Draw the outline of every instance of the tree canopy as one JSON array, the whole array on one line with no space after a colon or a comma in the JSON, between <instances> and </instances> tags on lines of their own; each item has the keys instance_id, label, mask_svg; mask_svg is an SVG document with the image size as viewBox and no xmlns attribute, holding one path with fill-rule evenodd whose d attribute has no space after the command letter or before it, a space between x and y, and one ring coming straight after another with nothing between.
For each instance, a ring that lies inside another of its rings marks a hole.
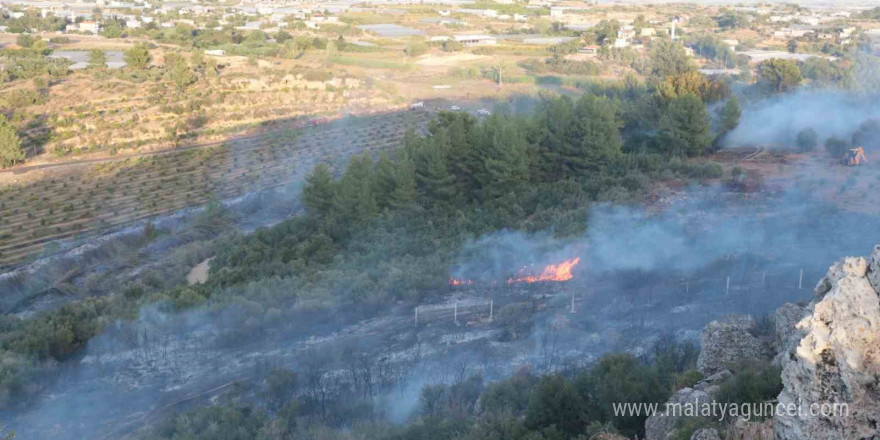
<instances>
[{"instance_id":1,"label":"tree canopy","mask_svg":"<svg viewBox=\"0 0 880 440\"><path fill-rule=\"evenodd\" d=\"M128 66L137 69L145 69L149 64L151 60L151 56L148 47L144 44L137 44L123 53L124 59Z\"/></svg>"},{"instance_id":2,"label":"tree canopy","mask_svg":"<svg viewBox=\"0 0 880 440\"><path fill-rule=\"evenodd\" d=\"M782 93L800 85L802 78L802 74L796 62L794 61L774 58L764 61L759 67L759 76L761 81L773 92L778 93Z\"/></svg>"},{"instance_id":3,"label":"tree canopy","mask_svg":"<svg viewBox=\"0 0 880 440\"><path fill-rule=\"evenodd\" d=\"M21 148L21 141L15 129L2 114L0 116L0 164L4 167L10 166L24 159L25 155Z\"/></svg>"}]
</instances>

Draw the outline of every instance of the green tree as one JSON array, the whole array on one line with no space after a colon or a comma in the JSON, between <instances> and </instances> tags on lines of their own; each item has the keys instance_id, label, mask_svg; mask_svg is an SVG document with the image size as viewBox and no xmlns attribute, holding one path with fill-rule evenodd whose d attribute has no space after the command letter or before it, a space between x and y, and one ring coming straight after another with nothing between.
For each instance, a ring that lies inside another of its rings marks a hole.
<instances>
[{"instance_id":1,"label":"green tree","mask_svg":"<svg viewBox=\"0 0 880 440\"><path fill-rule=\"evenodd\" d=\"M99 49L94 49L89 51L88 64L89 68L102 68L107 67L107 60L106 55L104 51Z\"/></svg>"},{"instance_id":2,"label":"green tree","mask_svg":"<svg viewBox=\"0 0 880 440\"><path fill-rule=\"evenodd\" d=\"M517 121L496 114L488 118L476 128L471 137L472 166L470 171L483 199L493 199L517 190L524 183L528 180L528 160L527 153L528 145L521 127L517 125Z\"/></svg>"},{"instance_id":3,"label":"green tree","mask_svg":"<svg viewBox=\"0 0 880 440\"><path fill-rule=\"evenodd\" d=\"M614 412L612 404L621 402L660 403L667 399L670 390L661 384L657 371L649 365L643 364L630 354L613 354L602 357L592 370L579 377L576 385L579 393L589 405L589 415L592 420L610 421L623 434L628 438L636 436L642 437L646 415L619 415Z\"/></svg>"},{"instance_id":4,"label":"green tree","mask_svg":"<svg viewBox=\"0 0 880 440\"><path fill-rule=\"evenodd\" d=\"M832 136L826 140L825 148L829 155L835 158L840 158L844 156L850 147L846 140L836 137Z\"/></svg>"},{"instance_id":5,"label":"green tree","mask_svg":"<svg viewBox=\"0 0 880 440\"><path fill-rule=\"evenodd\" d=\"M342 221L346 226L350 226L362 224L378 212L376 201L372 159L368 151L362 155L351 157L349 164L342 176L338 185L336 206Z\"/></svg>"},{"instance_id":6,"label":"green tree","mask_svg":"<svg viewBox=\"0 0 880 440\"><path fill-rule=\"evenodd\" d=\"M455 52L460 51L463 47L461 43L455 40L451 39L443 42L441 47L443 51L448 52Z\"/></svg>"},{"instance_id":7,"label":"green tree","mask_svg":"<svg viewBox=\"0 0 880 440\"><path fill-rule=\"evenodd\" d=\"M719 113L719 129L720 133L725 134L733 130L738 126L740 117L742 112L737 99L735 96L731 96L723 105Z\"/></svg>"},{"instance_id":8,"label":"green tree","mask_svg":"<svg viewBox=\"0 0 880 440\"><path fill-rule=\"evenodd\" d=\"M188 64L185 58L176 54L168 54L165 59L168 78L176 85L178 91L182 92L190 85L196 82L198 78Z\"/></svg>"},{"instance_id":9,"label":"green tree","mask_svg":"<svg viewBox=\"0 0 880 440\"><path fill-rule=\"evenodd\" d=\"M414 165L406 152L401 150L397 154L397 162L391 160L387 153L381 153L375 168L376 201L379 209L384 210L389 209L394 210L409 207L415 199L416 192L415 185Z\"/></svg>"},{"instance_id":10,"label":"green tree","mask_svg":"<svg viewBox=\"0 0 880 440\"><path fill-rule=\"evenodd\" d=\"M540 430L548 428L555 428L565 433L567 438L572 438L586 431L589 422L587 418L586 403L583 398L565 378L559 375L550 375L542 378L535 387L530 398L525 419L525 423L528 428L535 430Z\"/></svg>"},{"instance_id":11,"label":"green tree","mask_svg":"<svg viewBox=\"0 0 880 440\"><path fill-rule=\"evenodd\" d=\"M0 117L0 165L7 167L25 159L25 154L21 147L21 141L15 129L2 114Z\"/></svg>"},{"instance_id":12,"label":"green tree","mask_svg":"<svg viewBox=\"0 0 880 440\"><path fill-rule=\"evenodd\" d=\"M796 137L795 143L799 151L804 152L810 152L816 149L818 145L818 135L814 129L810 127L808 127L799 131Z\"/></svg>"},{"instance_id":13,"label":"green tree","mask_svg":"<svg viewBox=\"0 0 880 440\"><path fill-rule=\"evenodd\" d=\"M139 43L124 52L124 61L132 68L141 70L146 68L149 64L151 60L150 52L148 48L145 44Z\"/></svg>"},{"instance_id":14,"label":"green tree","mask_svg":"<svg viewBox=\"0 0 880 440\"><path fill-rule=\"evenodd\" d=\"M25 33L21 33L16 38L16 44L23 48L31 48L34 44L36 40L33 36Z\"/></svg>"},{"instance_id":15,"label":"green tree","mask_svg":"<svg viewBox=\"0 0 880 440\"><path fill-rule=\"evenodd\" d=\"M404 49L405 54L410 57L416 57L423 54L427 52L428 48L424 42L420 41L409 41L406 45Z\"/></svg>"},{"instance_id":16,"label":"green tree","mask_svg":"<svg viewBox=\"0 0 880 440\"><path fill-rule=\"evenodd\" d=\"M663 146L667 153L676 156L694 156L703 154L712 141L710 121L704 104L697 95L687 94L671 101L660 122L660 135Z\"/></svg>"},{"instance_id":17,"label":"green tree","mask_svg":"<svg viewBox=\"0 0 880 440\"><path fill-rule=\"evenodd\" d=\"M283 31L278 31L274 36L275 41L278 43L282 44L287 41L291 40L293 37L288 32L281 30Z\"/></svg>"},{"instance_id":18,"label":"green tree","mask_svg":"<svg viewBox=\"0 0 880 440\"><path fill-rule=\"evenodd\" d=\"M795 39L793 39L788 41L787 46L786 46L789 53L797 53L798 49L798 41Z\"/></svg>"},{"instance_id":19,"label":"green tree","mask_svg":"<svg viewBox=\"0 0 880 440\"><path fill-rule=\"evenodd\" d=\"M651 73L656 76L661 77L676 76L695 69L695 65L682 46L674 41L666 39L657 39L652 45L650 54L651 62Z\"/></svg>"},{"instance_id":20,"label":"green tree","mask_svg":"<svg viewBox=\"0 0 880 440\"><path fill-rule=\"evenodd\" d=\"M329 167L325 164L321 163L316 165L311 174L306 177L306 184L302 191L303 202L309 215L319 219L325 219L331 215L335 205L336 197L336 187L331 173Z\"/></svg>"},{"instance_id":21,"label":"green tree","mask_svg":"<svg viewBox=\"0 0 880 440\"><path fill-rule=\"evenodd\" d=\"M595 42L600 45L611 44L616 40L621 24L616 20L601 20L592 30L593 35L595 35Z\"/></svg>"},{"instance_id":22,"label":"green tree","mask_svg":"<svg viewBox=\"0 0 880 440\"><path fill-rule=\"evenodd\" d=\"M774 59L765 60L759 67L759 76L762 83L772 91L776 93L781 93L798 86L802 80L802 75L800 70L795 61L779 59Z\"/></svg>"},{"instance_id":23,"label":"green tree","mask_svg":"<svg viewBox=\"0 0 880 440\"><path fill-rule=\"evenodd\" d=\"M621 155L622 141L620 135L621 122L618 117L616 105L606 98L592 95L585 95L575 102L566 97L546 102L539 116L535 137L539 146L543 163L545 180L553 181L571 178L583 179L587 173L601 171Z\"/></svg>"},{"instance_id":24,"label":"green tree","mask_svg":"<svg viewBox=\"0 0 880 440\"><path fill-rule=\"evenodd\" d=\"M690 93L699 96L704 102L709 103L715 102L723 99L730 95L730 88L725 82L718 80L710 80L703 74L695 70L685 72L681 74L667 77L657 87L659 94L666 99L670 99Z\"/></svg>"},{"instance_id":25,"label":"green tree","mask_svg":"<svg viewBox=\"0 0 880 440\"><path fill-rule=\"evenodd\" d=\"M442 136L431 136L416 149L413 157L415 178L419 192L428 207L439 207L446 206L453 201L455 194L455 176L449 173L446 156L446 151L448 147L448 137Z\"/></svg>"}]
</instances>

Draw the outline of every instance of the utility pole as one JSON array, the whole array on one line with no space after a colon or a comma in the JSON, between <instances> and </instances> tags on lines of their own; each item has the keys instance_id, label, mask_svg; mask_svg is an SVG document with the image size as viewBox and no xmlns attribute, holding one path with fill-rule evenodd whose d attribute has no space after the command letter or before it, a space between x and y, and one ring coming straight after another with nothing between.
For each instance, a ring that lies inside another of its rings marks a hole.
<instances>
[{"instance_id":1,"label":"utility pole","mask_svg":"<svg viewBox=\"0 0 880 440\"><path fill-rule=\"evenodd\" d=\"M492 322L493 320L493 311L494 301L490 299L489 322Z\"/></svg>"},{"instance_id":2,"label":"utility pole","mask_svg":"<svg viewBox=\"0 0 880 440\"><path fill-rule=\"evenodd\" d=\"M457 317L457 301L455 301L454 304L454 322L457 326L459 323Z\"/></svg>"},{"instance_id":3,"label":"utility pole","mask_svg":"<svg viewBox=\"0 0 880 440\"><path fill-rule=\"evenodd\" d=\"M804 272L802 268L800 271L800 273L798 287L798 289L802 289L803 276Z\"/></svg>"},{"instance_id":4,"label":"utility pole","mask_svg":"<svg viewBox=\"0 0 880 440\"><path fill-rule=\"evenodd\" d=\"M416 306L415 309L415 326L418 326L419 312L418 306Z\"/></svg>"},{"instance_id":5,"label":"utility pole","mask_svg":"<svg viewBox=\"0 0 880 440\"><path fill-rule=\"evenodd\" d=\"M571 299L571 304L570 313L574 314L575 312L575 296L574 292L572 292Z\"/></svg>"},{"instance_id":6,"label":"utility pole","mask_svg":"<svg viewBox=\"0 0 880 440\"><path fill-rule=\"evenodd\" d=\"M762 275L762 287L765 288L766 288L766 271L764 271Z\"/></svg>"},{"instance_id":7,"label":"utility pole","mask_svg":"<svg viewBox=\"0 0 880 440\"><path fill-rule=\"evenodd\" d=\"M726 287L725 296L727 296L729 295L730 285L730 276L727 276L726 283Z\"/></svg>"}]
</instances>

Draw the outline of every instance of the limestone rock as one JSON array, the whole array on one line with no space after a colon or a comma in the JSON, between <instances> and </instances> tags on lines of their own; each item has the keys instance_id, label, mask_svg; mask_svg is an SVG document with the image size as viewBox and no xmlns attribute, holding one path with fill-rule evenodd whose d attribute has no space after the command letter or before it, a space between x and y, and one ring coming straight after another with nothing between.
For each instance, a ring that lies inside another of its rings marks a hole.
<instances>
[{"instance_id":1,"label":"limestone rock","mask_svg":"<svg viewBox=\"0 0 880 440\"><path fill-rule=\"evenodd\" d=\"M810 312L807 309L791 303L786 303L777 310L775 314L775 347L777 354L774 360L774 364L778 366L781 365L782 357L790 356L803 336L802 331L797 328L797 324Z\"/></svg>"},{"instance_id":2,"label":"limestone rock","mask_svg":"<svg viewBox=\"0 0 880 440\"><path fill-rule=\"evenodd\" d=\"M738 418L734 423L729 426L728 439L735 440L775 440L774 427L774 423L772 418L768 418L762 421L746 420L742 418Z\"/></svg>"},{"instance_id":3,"label":"limestone rock","mask_svg":"<svg viewBox=\"0 0 880 440\"><path fill-rule=\"evenodd\" d=\"M729 370L722 370L701 380L701 381L694 385L694 389L705 392L710 396L713 396L720 388L721 383L733 375Z\"/></svg>"},{"instance_id":4,"label":"limestone rock","mask_svg":"<svg viewBox=\"0 0 880 440\"><path fill-rule=\"evenodd\" d=\"M721 440L719 435L716 429L712 428L704 428L695 431L690 438L690 440Z\"/></svg>"},{"instance_id":5,"label":"limestone rock","mask_svg":"<svg viewBox=\"0 0 880 440\"><path fill-rule=\"evenodd\" d=\"M867 276L871 284L875 291L880 292L880 245L876 245L873 250L870 259Z\"/></svg>"},{"instance_id":6,"label":"limestone rock","mask_svg":"<svg viewBox=\"0 0 880 440\"><path fill-rule=\"evenodd\" d=\"M877 278L880 253L876 247L869 263L863 258L848 258L832 266L817 288L815 300L807 310L812 311L795 326L803 335L787 356L781 357L783 390L778 399L781 405L800 408L797 414L781 413L774 418L774 428L777 439L796 440L821 439L880 439L880 299L870 278ZM824 404L847 404L848 413L827 415L813 413L815 406Z\"/></svg>"},{"instance_id":7,"label":"limestone rock","mask_svg":"<svg viewBox=\"0 0 880 440\"><path fill-rule=\"evenodd\" d=\"M697 362L697 368L705 375L711 375L720 371L726 367L748 359L762 359L770 357L770 350L748 331L756 325L752 318L737 315L710 322L703 330L701 337L701 350Z\"/></svg>"},{"instance_id":8,"label":"limestone rock","mask_svg":"<svg viewBox=\"0 0 880 440\"><path fill-rule=\"evenodd\" d=\"M680 414L675 414L671 411L666 411L666 405L661 405L658 409L658 414L650 417L645 421L646 440L665 440L670 432L674 429L676 424L679 419L684 417ZM689 403L695 407L702 403L709 402L710 398L708 394L702 391L689 388L683 388L675 393L668 401L670 403L676 403L683 405Z\"/></svg>"}]
</instances>

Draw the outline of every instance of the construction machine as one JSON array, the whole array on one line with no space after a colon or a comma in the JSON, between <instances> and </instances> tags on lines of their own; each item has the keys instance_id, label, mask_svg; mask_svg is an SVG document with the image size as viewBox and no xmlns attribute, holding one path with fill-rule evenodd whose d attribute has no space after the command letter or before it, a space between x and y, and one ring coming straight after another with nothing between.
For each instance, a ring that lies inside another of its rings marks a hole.
<instances>
[{"instance_id":1,"label":"construction machine","mask_svg":"<svg viewBox=\"0 0 880 440\"><path fill-rule=\"evenodd\" d=\"M843 164L850 166L856 166L861 165L867 162L867 158L864 151L863 147L857 147L849 150L846 155L843 159Z\"/></svg>"}]
</instances>

